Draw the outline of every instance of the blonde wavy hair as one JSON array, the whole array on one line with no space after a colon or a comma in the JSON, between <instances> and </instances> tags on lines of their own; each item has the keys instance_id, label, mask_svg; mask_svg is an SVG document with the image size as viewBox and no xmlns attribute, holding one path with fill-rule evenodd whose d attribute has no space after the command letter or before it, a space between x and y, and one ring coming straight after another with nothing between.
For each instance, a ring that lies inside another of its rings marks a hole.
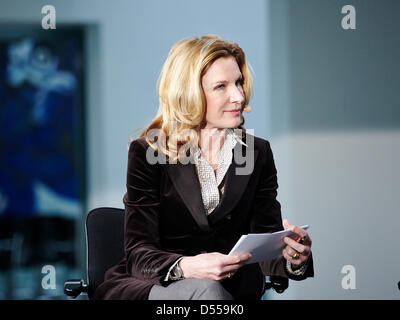
<instances>
[{"instance_id":1,"label":"blonde wavy hair","mask_svg":"<svg viewBox=\"0 0 400 320\"><path fill-rule=\"evenodd\" d=\"M244 107L248 105L252 92L252 77L246 60L244 51L235 43L222 40L216 35L206 35L199 37L194 37L180 40L172 47L164 64L157 82L157 93L159 97L159 108L155 117L139 136L144 138L154 150L161 151L170 158L179 159L181 145L197 146L200 131L205 124L206 100L202 86L201 79L213 62L219 58L231 56L235 58L242 74L242 85L245 97ZM157 129L164 134L164 144L158 136L157 141L148 133L153 129ZM238 128L245 132L243 115L241 115L241 123Z\"/></svg>"}]
</instances>

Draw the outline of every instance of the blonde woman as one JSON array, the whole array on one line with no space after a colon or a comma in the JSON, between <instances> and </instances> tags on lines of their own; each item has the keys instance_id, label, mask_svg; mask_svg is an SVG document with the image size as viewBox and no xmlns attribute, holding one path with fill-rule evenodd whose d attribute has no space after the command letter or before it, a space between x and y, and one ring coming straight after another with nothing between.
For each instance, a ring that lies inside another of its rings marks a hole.
<instances>
[{"instance_id":1,"label":"blonde woman","mask_svg":"<svg viewBox=\"0 0 400 320\"><path fill-rule=\"evenodd\" d=\"M264 291L265 275L282 276L297 280L313 276L313 266L311 254L311 239L305 230L282 221L280 205L276 199L278 184L272 152L268 142L245 131L243 111L250 111L249 102L252 90L252 80L243 50L235 43L224 41L213 35L182 39L173 46L166 60L157 83L157 92L159 96L159 109L157 115L137 139L131 142L129 149L127 180L127 192L124 197L125 211L125 259L105 273L105 281L97 288L94 297L98 299L206 299L210 300L251 299L260 299ZM258 263L246 264L251 255L247 253L231 256L227 255L242 234L281 231L284 227L292 230L305 240L301 243L285 237L286 246L279 258Z\"/></svg>"}]
</instances>

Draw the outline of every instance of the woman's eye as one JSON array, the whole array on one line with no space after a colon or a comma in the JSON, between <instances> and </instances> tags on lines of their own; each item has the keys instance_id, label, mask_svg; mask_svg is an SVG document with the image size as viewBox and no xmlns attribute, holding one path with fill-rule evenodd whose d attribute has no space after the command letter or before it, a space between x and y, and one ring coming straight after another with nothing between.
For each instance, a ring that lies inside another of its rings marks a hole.
<instances>
[{"instance_id":1,"label":"woman's eye","mask_svg":"<svg viewBox=\"0 0 400 320\"><path fill-rule=\"evenodd\" d=\"M219 85L214 89L218 90L223 88L226 86L223 84ZM237 80L236 82L236 86L240 85L241 87L242 85L242 80Z\"/></svg>"}]
</instances>

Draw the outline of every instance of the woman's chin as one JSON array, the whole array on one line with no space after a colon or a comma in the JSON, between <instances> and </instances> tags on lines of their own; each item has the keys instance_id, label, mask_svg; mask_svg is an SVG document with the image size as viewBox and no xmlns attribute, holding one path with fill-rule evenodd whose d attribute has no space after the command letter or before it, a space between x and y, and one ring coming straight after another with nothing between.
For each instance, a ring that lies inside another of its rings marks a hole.
<instances>
[{"instance_id":1,"label":"woman's chin","mask_svg":"<svg viewBox=\"0 0 400 320\"><path fill-rule=\"evenodd\" d=\"M238 120L232 121L232 126L231 124L230 128L235 128L239 127L241 123L241 119L240 118L236 119Z\"/></svg>"},{"instance_id":2,"label":"woman's chin","mask_svg":"<svg viewBox=\"0 0 400 320\"><path fill-rule=\"evenodd\" d=\"M216 128L223 129L232 128L236 128L240 126L241 120L240 118L236 119L231 119L223 121L212 123L213 124L209 123L205 128L205 129Z\"/></svg>"}]
</instances>

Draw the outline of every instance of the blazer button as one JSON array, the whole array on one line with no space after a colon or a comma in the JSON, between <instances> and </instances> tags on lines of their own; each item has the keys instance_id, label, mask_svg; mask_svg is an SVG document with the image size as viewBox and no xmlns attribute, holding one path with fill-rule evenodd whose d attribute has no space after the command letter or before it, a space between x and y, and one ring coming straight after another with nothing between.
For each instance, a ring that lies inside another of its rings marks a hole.
<instances>
[{"instance_id":1,"label":"blazer button","mask_svg":"<svg viewBox=\"0 0 400 320\"><path fill-rule=\"evenodd\" d=\"M231 220L232 216L231 214L227 214L225 217L226 220Z\"/></svg>"}]
</instances>

